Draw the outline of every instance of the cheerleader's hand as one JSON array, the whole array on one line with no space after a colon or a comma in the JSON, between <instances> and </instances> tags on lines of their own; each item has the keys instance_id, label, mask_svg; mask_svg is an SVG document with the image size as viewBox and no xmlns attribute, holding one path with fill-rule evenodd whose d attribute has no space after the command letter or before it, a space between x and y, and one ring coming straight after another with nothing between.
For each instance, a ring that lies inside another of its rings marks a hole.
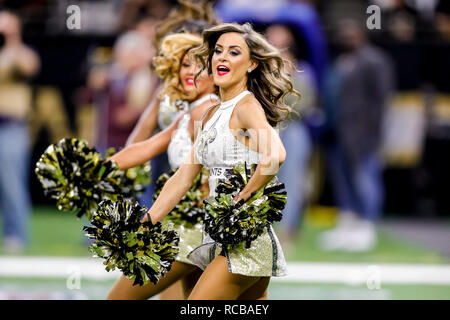
<instances>
[{"instance_id":1,"label":"cheerleader's hand","mask_svg":"<svg viewBox=\"0 0 450 320\"><path fill-rule=\"evenodd\" d=\"M238 208L240 207L252 198L256 193L257 192L253 192L249 194L242 190L239 194L234 197L235 206ZM253 198L252 200L254 200Z\"/></svg>"},{"instance_id":2,"label":"cheerleader's hand","mask_svg":"<svg viewBox=\"0 0 450 320\"><path fill-rule=\"evenodd\" d=\"M145 226L143 227L143 231L146 232L150 230L150 229L148 224L153 225L155 224L152 222L150 214L147 212L143 218L141 220L141 224L142 222Z\"/></svg>"},{"instance_id":3,"label":"cheerleader's hand","mask_svg":"<svg viewBox=\"0 0 450 320\"><path fill-rule=\"evenodd\" d=\"M145 223L146 222L152 224L150 225L154 225L154 223L152 222L150 214L147 212L143 218L141 219L141 223ZM147 227L143 228L147 231L148 228Z\"/></svg>"},{"instance_id":4,"label":"cheerleader's hand","mask_svg":"<svg viewBox=\"0 0 450 320\"><path fill-rule=\"evenodd\" d=\"M245 204L246 200L246 199L242 194L241 192L240 194L236 195L233 200L234 200L234 203L233 203L236 208L238 208Z\"/></svg>"}]
</instances>

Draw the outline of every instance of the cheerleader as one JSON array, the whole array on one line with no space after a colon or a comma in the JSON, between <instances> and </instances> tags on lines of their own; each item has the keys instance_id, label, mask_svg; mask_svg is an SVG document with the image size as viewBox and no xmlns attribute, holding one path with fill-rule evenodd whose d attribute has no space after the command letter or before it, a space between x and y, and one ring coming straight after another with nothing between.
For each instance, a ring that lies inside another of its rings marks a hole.
<instances>
[{"instance_id":1,"label":"cheerleader","mask_svg":"<svg viewBox=\"0 0 450 320\"><path fill-rule=\"evenodd\" d=\"M218 24L218 21L214 14L212 1L207 0L195 1L183 0L178 0L178 7L172 10L164 21L157 26L154 43L154 47L159 49L165 36L175 33L181 32L200 35L204 30ZM183 112L183 108L172 102L168 95L163 95L159 94L149 105L144 112L127 140L126 146L146 140L154 133L157 128L163 130L169 127ZM185 295L181 283L178 282L160 294L160 299L166 300L183 299ZM152 165L154 172L163 171L167 168L166 162L168 158L162 155L153 161ZM160 92L165 85L161 85L161 88L155 90Z\"/></svg>"},{"instance_id":2,"label":"cheerleader","mask_svg":"<svg viewBox=\"0 0 450 320\"><path fill-rule=\"evenodd\" d=\"M154 59L155 69L158 74L165 79L164 86L160 94L168 105L173 106L185 111L170 126L148 140L130 145L110 158L118 164L119 169L123 170L143 163L168 149L169 162L173 170L179 166L190 150L194 139L194 122L199 120L204 111L212 105L217 103L218 97L212 93L216 90L211 77L205 71L194 81L195 72L198 68L190 59L189 53L192 48L201 44L201 38L195 35L185 33L166 36L161 45L161 54ZM202 223L191 224L174 222L174 228L180 236L180 251L170 271L157 285L149 284L142 286L133 286L133 281L122 275L116 282L108 295L108 299L146 299L160 293L178 280L182 279L183 298L187 297L201 272L194 264L187 259L188 253L202 243ZM170 298L174 299L173 294Z\"/></svg>"},{"instance_id":3,"label":"cheerleader","mask_svg":"<svg viewBox=\"0 0 450 320\"><path fill-rule=\"evenodd\" d=\"M289 94L300 95L293 88L291 78L288 72L288 62L282 58L280 52L267 42L265 38L253 30L249 24L222 24L204 31L202 46L193 50L205 70L213 76L214 82L219 88L221 103L206 110L203 120L203 129L197 138L194 146L182 165L166 184L144 220L151 219L152 224L162 220L171 210L191 185L193 180L204 166L210 171L209 184L211 197L215 195L215 187L228 171L240 162L257 165L254 174L239 194L235 197L235 201L248 200L251 194L263 187L274 178L286 156L285 149L274 127L289 114L290 108L284 104L284 98ZM286 264L281 247L271 225L270 226L248 246L238 246L231 249L213 241L210 235L204 232L203 243L189 254L188 258L204 270L188 299L267 299L267 288L271 276L282 276L286 274Z\"/></svg>"},{"instance_id":4,"label":"cheerleader","mask_svg":"<svg viewBox=\"0 0 450 320\"><path fill-rule=\"evenodd\" d=\"M164 38L168 35L182 32L197 35L201 35L204 30L218 24L218 21L213 13L212 3L208 0L203 0L194 2L185 0L178 0L179 7L171 11L166 20L157 26L154 42L154 47L160 50ZM169 97L158 95L149 105L144 112L127 140L127 146L133 143L144 141L150 137L157 128L164 130L179 116L182 111L175 105L170 103ZM161 92L163 85L155 91Z\"/></svg>"}]
</instances>

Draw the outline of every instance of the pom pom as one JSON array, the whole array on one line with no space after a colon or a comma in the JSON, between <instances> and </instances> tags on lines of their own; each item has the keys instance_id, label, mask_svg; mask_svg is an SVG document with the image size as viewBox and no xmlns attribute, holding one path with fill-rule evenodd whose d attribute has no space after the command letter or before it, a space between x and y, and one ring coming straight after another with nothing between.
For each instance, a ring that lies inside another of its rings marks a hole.
<instances>
[{"instance_id":1,"label":"pom pom","mask_svg":"<svg viewBox=\"0 0 450 320\"><path fill-rule=\"evenodd\" d=\"M42 155L36 164L35 173L40 181L46 196L57 200L57 206L59 210L68 211L80 210L76 216L80 217L85 213L89 219L93 212L97 211L98 203L104 199L110 199L115 200L119 192L119 178L116 173L117 167L114 162L107 162L102 159L101 154L94 149L89 147L86 141L73 138L64 138L57 143L49 146Z\"/></svg>"},{"instance_id":2,"label":"pom pom","mask_svg":"<svg viewBox=\"0 0 450 320\"><path fill-rule=\"evenodd\" d=\"M205 229L212 239L228 247L232 247L244 241L248 249L251 245L251 242L261 235L264 231L272 222L281 220L282 216L282 211L286 205L287 195L284 184L278 182L276 178L272 179L268 184L256 192L245 202L242 200L236 203L233 198L240 193L256 170L256 164L249 167L244 163L240 163L233 168L232 173L226 173L226 178L218 182L216 189L216 196L205 200L205 209L207 213L204 220Z\"/></svg>"},{"instance_id":3,"label":"pom pom","mask_svg":"<svg viewBox=\"0 0 450 320\"><path fill-rule=\"evenodd\" d=\"M84 227L88 237L96 240L89 248L94 255L105 259L104 263L108 272L117 268L122 271L124 275L134 281L134 285L144 285L150 281L156 284L163 275L170 270L171 265L179 251L178 247L179 237L175 230L163 230L161 223L141 222L141 218L148 210L144 207L140 207L136 200L125 200L120 197L116 203L106 199L100 203L98 210L93 216L91 222L92 226Z\"/></svg>"},{"instance_id":4,"label":"pom pom","mask_svg":"<svg viewBox=\"0 0 450 320\"><path fill-rule=\"evenodd\" d=\"M135 198L143 193L146 187L151 184L151 166L149 162L147 162L138 166L124 170L118 170L114 173L114 177L119 181L120 192L123 197L128 199ZM113 148L109 148L106 152L106 158L113 156L117 151Z\"/></svg>"},{"instance_id":5,"label":"pom pom","mask_svg":"<svg viewBox=\"0 0 450 320\"><path fill-rule=\"evenodd\" d=\"M195 178L191 187L174 208L166 217L174 223L192 226L202 221L204 217L203 201L205 194L201 189L203 173L201 171ZM156 189L152 199L155 201L161 192L163 187L170 177L175 173L177 169L173 169L168 172L161 175L156 182Z\"/></svg>"}]
</instances>

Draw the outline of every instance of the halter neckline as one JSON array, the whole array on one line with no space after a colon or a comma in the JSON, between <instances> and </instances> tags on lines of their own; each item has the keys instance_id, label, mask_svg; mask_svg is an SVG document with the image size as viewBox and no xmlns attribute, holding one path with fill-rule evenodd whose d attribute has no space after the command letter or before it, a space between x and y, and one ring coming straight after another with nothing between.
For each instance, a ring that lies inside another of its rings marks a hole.
<instances>
[{"instance_id":1,"label":"halter neckline","mask_svg":"<svg viewBox=\"0 0 450 320\"><path fill-rule=\"evenodd\" d=\"M190 104L190 108L191 110L200 105L209 99L214 100L212 99L220 100L218 96L214 94L208 94L204 96L203 97L198 99L194 101Z\"/></svg>"},{"instance_id":2,"label":"halter neckline","mask_svg":"<svg viewBox=\"0 0 450 320\"><path fill-rule=\"evenodd\" d=\"M247 90L246 90L242 92L238 94L238 95L231 99L226 101L223 101L220 106L219 109L224 109L234 105L243 97L248 94L251 94L251 92Z\"/></svg>"}]
</instances>

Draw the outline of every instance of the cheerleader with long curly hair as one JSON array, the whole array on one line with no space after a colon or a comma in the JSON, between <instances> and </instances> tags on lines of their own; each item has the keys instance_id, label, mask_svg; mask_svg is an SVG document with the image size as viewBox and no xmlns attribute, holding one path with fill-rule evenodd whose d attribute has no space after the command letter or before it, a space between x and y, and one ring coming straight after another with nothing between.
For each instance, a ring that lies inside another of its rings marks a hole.
<instances>
[{"instance_id":1,"label":"cheerleader with long curly hair","mask_svg":"<svg viewBox=\"0 0 450 320\"><path fill-rule=\"evenodd\" d=\"M214 93L216 89L210 76L205 71L193 81L198 67L190 57L190 51L201 44L201 37L191 34L184 33L168 35L164 38L161 44L160 55L154 58L155 71L164 79L163 89L160 93L160 98L167 99L169 104L175 104L184 111L171 125L161 132L146 140L130 145L111 157L110 160L115 161L121 170L133 167L143 163L168 149L169 161L172 169L176 169L189 152L194 140L194 122L200 120L202 114L212 105L217 103L218 98ZM141 286L133 286L133 281L123 275L117 280L108 295L108 299L147 299L166 290L180 279L179 284L166 294L165 299L182 299L188 296L201 273L200 269L187 259L187 254L202 242L202 223L185 223L182 217L173 222L173 227L178 233L180 237L179 245L180 251L169 273L156 285L152 283Z\"/></svg>"},{"instance_id":2,"label":"cheerleader with long curly hair","mask_svg":"<svg viewBox=\"0 0 450 320\"><path fill-rule=\"evenodd\" d=\"M171 11L166 19L157 26L154 42L154 46L158 51L163 50L162 45L162 39L166 36L171 34L184 33L192 34L200 36L204 30L216 25L220 22L214 15L211 1L207 0L203 0L194 2L186 0L179 0L179 6ZM164 97L164 95L159 94L152 99L127 140L127 145L148 139L157 129L164 130L178 117L180 109ZM161 84L161 88L156 90L158 93L165 86Z\"/></svg>"},{"instance_id":3,"label":"cheerleader with long curly hair","mask_svg":"<svg viewBox=\"0 0 450 320\"><path fill-rule=\"evenodd\" d=\"M191 151L175 174L165 184L159 196L144 219L154 223L162 220L178 202L191 185L198 173L205 167L210 170L209 183L211 197L216 195L215 186L224 178L224 174L241 162L256 165L256 170L245 186L233 200L238 201L246 201L257 191L273 180L286 156L286 151L275 129L276 125L286 118L290 112L290 108L283 103L288 94L300 95L293 87L289 71L290 63L282 58L281 53L248 24L222 24L207 30L203 33L203 44L193 52L204 70L213 76L214 82L219 88L221 102L213 106L206 111L203 118L203 127ZM212 240L213 236L204 231L202 245L192 251L187 257L204 271L190 294L189 299L266 299L268 286L271 276L282 276L286 274L286 262L279 242L271 225L249 245L240 245L231 248L217 241Z\"/></svg>"},{"instance_id":4,"label":"cheerleader with long curly hair","mask_svg":"<svg viewBox=\"0 0 450 320\"><path fill-rule=\"evenodd\" d=\"M219 20L214 15L212 1L208 0L193 1L185 0L179 0L179 5L171 11L166 19L157 25L156 32L153 45L158 51L161 57L161 51L169 49L162 46L163 39L168 35L182 33L197 35L201 35L204 30L218 24ZM138 122L127 140L126 146L128 146L134 143L142 142L152 136L158 129L163 130L169 127L180 115L183 111L180 104L176 104L177 99L169 98L168 93L173 93L180 97L185 95L177 88L177 84L168 87L170 81L175 82L176 77L171 77L170 80L163 81L159 88L155 90L158 94L154 96L148 106L140 117ZM182 281L178 281L161 293L159 297L163 300L183 299L185 296ZM164 62L159 56L156 60L161 62L156 65L153 63L152 68L159 68L156 70L164 80L171 68L169 61ZM152 162L153 168L155 172L167 169L159 168L159 166L166 167L166 161L170 160L162 154L158 157L157 162ZM174 166L169 163L170 168Z\"/></svg>"}]
</instances>

